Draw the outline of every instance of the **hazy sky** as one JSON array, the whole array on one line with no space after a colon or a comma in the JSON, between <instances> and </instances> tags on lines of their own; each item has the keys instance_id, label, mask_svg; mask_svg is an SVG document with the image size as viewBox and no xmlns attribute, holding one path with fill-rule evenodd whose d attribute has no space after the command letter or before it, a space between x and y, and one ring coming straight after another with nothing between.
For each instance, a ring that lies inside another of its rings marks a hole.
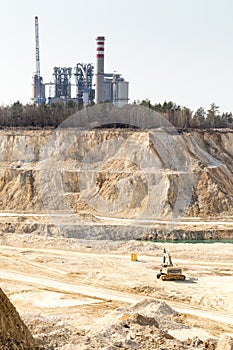
<instances>
[{"instance_id":1,"label":"hazy sky","mask_svg":"<svg viewBox=\"0 0 233 350\"><path fill-rule=\"evenodd\" d=\"M130 102L139 99L149 98L152 103L171 100L180 105L190 107L193 111L202 105L206 110L213 101L219 106L221 111L233 111L233 0L117 0L91 0L87 1L69 0L1 0L0 25L1 60L0 71L0 104L8 104L19 100L24 103L30 102L32 77L35 70L34 16L39 16L41 72L45 83L52 81L53 66L75 66L77 62L95 63L95 36L100 35L106 36L105 55L105 72L118 71L129 83Z\"/></svg>"}]
</instances>

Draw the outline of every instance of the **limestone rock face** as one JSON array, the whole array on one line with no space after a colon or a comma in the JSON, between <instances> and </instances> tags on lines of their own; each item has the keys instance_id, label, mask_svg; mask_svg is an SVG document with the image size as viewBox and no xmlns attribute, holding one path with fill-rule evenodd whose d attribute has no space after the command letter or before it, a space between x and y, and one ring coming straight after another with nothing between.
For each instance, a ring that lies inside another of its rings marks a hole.
<instances>
[{"instance_id":1,"label":"limestone rock face","mask_svg":"<svg viewBox=\"0 0 233 350\"><path fill-rule=\"evenodd\" d=\"M55 131L47 130L8 130L0 130L0 209L14 212L19 211L34 212L63 211L68 209L85 216L92 215L101 215L132 219L150 219L154 217L169 221L169 215L185 215L189 217L200 217L204 219L210 217L220 217L233 215L233 130L193 130L174 135L169 135L168 139L157 130L155 132L143 130L110 129L87 130L79 135L77 131L71 129ZM190 172L190 179L186 176Z\"/></svg>"},{"instance_id":2,"label":"limestone rock face","mask_svg":"<svg viewBox=\"0 0 233 350\"><path fill-rule=\"evenodd\" d=\"M32 350L36 348L34 340L31 334L22 320L20 316L15 308L3 291L0 288L0 348L3 349L28 350Z\"/></svg>"}]
</instances>

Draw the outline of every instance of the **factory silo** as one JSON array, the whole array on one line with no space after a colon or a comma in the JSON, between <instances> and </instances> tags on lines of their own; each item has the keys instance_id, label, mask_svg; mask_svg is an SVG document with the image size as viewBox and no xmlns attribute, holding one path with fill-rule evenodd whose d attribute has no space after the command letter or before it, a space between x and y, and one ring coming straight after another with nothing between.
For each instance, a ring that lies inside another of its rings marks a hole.
<instances>
[{"instance_id":1,"label":"factory silo","mask_svg":"<svg viewBox=\"0 0 233 350\"><path fill-rule=\"evenodd\" d=\"M129 83L125 81L125 79L120 76L121 75L115 74L113 77L113 102L115 106L121 107L127 104L129 99L128 96L128 87Z\"/></svg>"},{"instance_id":2,"label":"factory silo","mask_svg":"<svg viewBox=\"0 0 233 350\"><path fill-rule=\"evenodd\" d=\"M104 102L105 98L104 97L104 47L105 37L103 36L98 36L96 39L96 45L97 43L96 52L96 103Z\"/></svg>"}]
</instances>

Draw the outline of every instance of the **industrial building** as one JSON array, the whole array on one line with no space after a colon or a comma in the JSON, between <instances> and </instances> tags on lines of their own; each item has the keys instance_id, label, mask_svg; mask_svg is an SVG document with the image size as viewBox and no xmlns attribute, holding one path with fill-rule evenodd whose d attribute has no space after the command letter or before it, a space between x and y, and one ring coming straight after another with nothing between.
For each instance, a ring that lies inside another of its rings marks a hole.
<instances>
[{"instance_id":1,"label":"industrial building","mask_svg":"<svg viewBox=\"0 0 233 350\"><path fill-rule=\"evenodd\" d=\"M83 64L79 63L75 66L74 73L76 84L76 93L78 101L78 103L83 103L85 107L94 103L95 94L95 90L93 88L93 84L94 68L91 63L87 64Z\"/></svg>"},{"instance_id":2,"label":"industrial building","mask_svg":"<svg viewBox=\"0 0 233 350\"><path fill-rule=\"evenodd\" d=\"M121 107L128 103L128 84L130 84L123 79L120 74L104 74L104 102L108 101L119 107Z\"/></svg>"},{"instance_id":3,"label":"industrial building","mask_svg":"<svg viewBox=\"0 0 233 350\"><path fill-rule=\"evenodd\" d=\"M97 36L96 41L96 72L94 75L94 66L90 63L77 63L75 67L54 67L53 72L53 82L48 83L44 83L40 73L39 35L39 28L38 17L35 17L35 44L36 52L35 56L36 60L36 71L33 77L33 94L32 99L35 104L39 105L43 103L63 102L72 101L76 103L81 104L85 107L94 103L112 102L116 106L121 107L128 103L129 99L128 95L129 85L121 75L122 74L109 73L105 73L104 62L104 56L105 36ZM49 91L46 95L46 87L50 88ZM72 87L75 87L75 93L73 93ZM95 83L94 85L93 78L95 76Z\"/></svg>"},{"instance_id":4,"label":"industrial building","mask_svg":"<svg viewBox=\"0 0 233 350\"><path fill-rule=\"evenodd\" d=\"M67 67L54 67L54 71L53 75L54 77L55 91L55 96L58 98L62 98L66 100L69 99L71 99L71 85L72 69L71 67L65 68Z\"/></svg>"}]
</instances>

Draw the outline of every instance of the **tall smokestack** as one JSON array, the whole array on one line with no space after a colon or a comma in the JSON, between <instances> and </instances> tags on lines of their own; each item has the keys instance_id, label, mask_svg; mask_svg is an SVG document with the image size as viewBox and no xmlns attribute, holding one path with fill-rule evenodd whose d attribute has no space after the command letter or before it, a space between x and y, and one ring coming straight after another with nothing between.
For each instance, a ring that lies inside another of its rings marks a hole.
<instances>
[{"instance_id":1,"label":"tall smokestack","mask_svg":"<svg viewBox=\"0 0 233 350\"><path fill-rule=\"evenodd\" d=\"M105 37L103 36L98 36L96 39L97 46L96 51L96 103L104 102L104 45Z\"/></svg>"}]
</instances>

